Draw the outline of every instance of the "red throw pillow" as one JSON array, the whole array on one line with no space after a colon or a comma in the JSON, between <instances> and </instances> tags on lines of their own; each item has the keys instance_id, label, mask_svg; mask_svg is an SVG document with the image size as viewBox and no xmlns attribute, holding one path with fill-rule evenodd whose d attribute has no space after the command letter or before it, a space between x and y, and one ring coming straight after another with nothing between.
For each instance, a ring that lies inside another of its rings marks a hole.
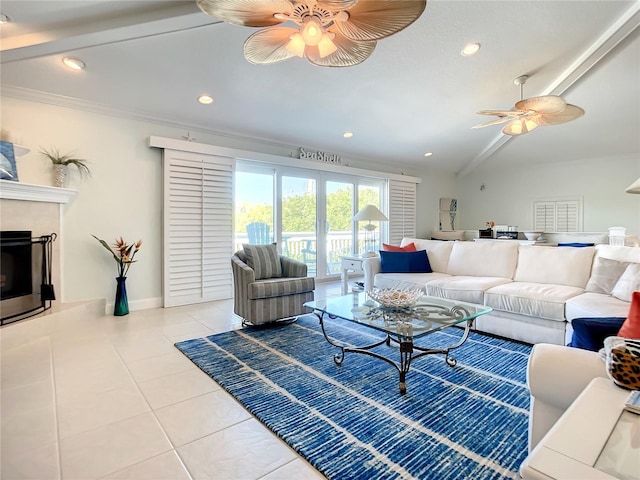
<instances>
[{"instance_id":1,"label":"red throw pillow","mask_svg":"<svg viewBox=\"0 0 640 480\"><path fill-rule=\"evenodd\" d=\"M383 243L383 250L385 251L402 252L413 252L417 251L415 244L412 242L403 247L391 245Z\"/></svg>"},{"instance_id":2,"label":"red throw pillow","mask_svg":"<svg viewBox=\"0 0 640 480\"><path fill-rule=\"evenodd\" d=\"M618 335L620 337L631 339L640 339L640 291L634 291L632 294L630 309L626 319L619 330Z\"/></svg>"}]
</instances>

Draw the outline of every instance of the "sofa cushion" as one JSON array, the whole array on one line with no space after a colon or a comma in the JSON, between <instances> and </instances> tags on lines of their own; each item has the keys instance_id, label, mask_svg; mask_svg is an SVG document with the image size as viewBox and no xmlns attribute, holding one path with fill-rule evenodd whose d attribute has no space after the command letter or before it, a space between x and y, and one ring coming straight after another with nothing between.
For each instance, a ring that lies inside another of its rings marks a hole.
<instances>
[{"instance_id":1,"label":"sofa cushion","mask_svg":"<svg viewBox=\"0 0 640 480\"><path fill-rule=\"evenodd\" d=\"M374 286L378 288L420 288L426 291L426 284L435 279L451 277L449 275L437 272L431 273L410 273L412 274L402 273L376 274L374 278Z\"/></svg>"},{"instance_id":2,"label":"sofa cushion","mask_svg":"<svg viewBox=\"0 0 640 480\"><path fill-rule=\"evenodd\" d=\"M517 268L515 272L514 280L518 282L553 284L584 288L589 280L592 262L595 251L594 247L572 248L562 248L542 246L521 246L519 250Z\"/></svg>"},{"instance_id":3,"label":"sofa cushion","mask_svg":"<svg viewBox=\"0 0 640 480\"><path fill-rule=\"evenodd\" d=\"M427 294L433 296L472 303L484 305L484 291L491 287L511 282L511 278L485 277L463 276L454 276L438 279L434 279L427 284Z\"/></svg>"},{"instance_id":4,"label":"sofa cushion","mask_svg":"<svg viewBox=\"0 0 640 480\"><path fill-rule=\"evenodd\" d=\"M636 339L640 339L640 291L635 291L632 295L632 299L629 312L622 326L616 336L627 338Z\"/></svg>"},{"instance_id":5,"label":"sofa cushion","mask_svg":"<svg viewBox=\"0 0 640 480\"><path fill-rule=\"evenodd\" d=\"M260 245L243 244L243 250L247 261L247 265L255 271L255 280L282 277L282 269L276 243Z\"/></svg>"},{"instance_id":6,"label":"sofa cushion","mask_svg":"<svg viewBox=\"0 0 640 480\"><path fill-rule=\"evenodd\" d=\"M444 242L432 240L419 239L404 237L401 243L401 246L405 246L413 242L418 250L425 250L427 253L431 267L434 272L446 273L450 255L454 242Z\"/></svg>"},{"instance_id":7,"label":"sofa cushion","mask_svg":"<svg viewBox=\"0 0 640 480\"><path fill-rule=\"evenodd\" d=\"M567 320L582 317L626 317L630 304L611 296L589 292L587 292L569 299L566 304L566 316Z\"/></svg>"},{"instance_id":8,"label":"sofa cushion","mask_svg":"<svg viewBox=\"0 0 640 480\"><path fill-rule=\"evenodd\" d=\"M631 302L633 292L640 290L640 264L636 263L630 263L627 267L611 291L611 295L623 301Z\"/></svg>"},{"instance_id":9,"label":"sofa cushion","mask_svg":"<svg viewBox=\"0 0 640 480\"><path fill-rule=\"evenodd\" d=\"M512 280L518 257L518 242L504 241L488 242L455 242L452 248L447 271L451 275L508 278Z\"/></svg>"},{"instance_id":10,"label":"sofa cushion","mask_svg":"<svg viewBox=\"0 0 640 480\"><path fill-rule=\"evenodd\" d=\"M599 318L577 318L572 320L571 323L573 330L571 342L567 346L592 351L597 351L603 348L605 338L616 335L625 318L615 317L601 317Z\"/></svg>"},{"instance_id":11,"label":"sofa cushion","mask_svg":"<svg viewBox=\"0 0 640 480\"><path fill-rule=\"evenodd\" d=\"M614 260L625 262L629 262L640 263L640 249L636 247L614 246L606 244L600 244L595 247L597 256Z\"/></svg>"},{"instance_id":12,"label":"sofa cushion","mask_svg":"<svg viewBox=\"0 0 640 480\"><path fill-rule=\"evenodd\" d=\"M304 278L273 278L250 283L248 287L248 298L252 300L284 296L291 295L313 291L315 286L314 282L314 278L310 277Z\"/></svg>"},{"instance_id":13,"label":"sofa cushion","mask_svg":"<svg viewBox=\"0 0 640 480\"><path fill-rule=\"evenodd\" d=\"M381 273L431 273L432 271L427 254L428 253L424 250L413 252L394 252L380 251L381 269Z\"/></svg>"},{"instance_id":14,"label":"sofa cushion","mask_svg":"<svg viewBox=\"0 0 640 480\"><path fill-rule=\"evenodd\" d=\"M597 293L602 293L609 295L617 282L629 263L605 258L597 255L594 260L591 275L589 281L585 287L585 291Z\"/></svg>"},{"instance_id":15,"label":"sofa cushion","mask_svg":"<svg viewBox=\"0 0 640 480\"><path fill-rule=\"evenodd\" d=\"M484 297L486 305L498 310L551 320L560 321L565 321L565 302L569 299L584 292L583 289L571 286L525 282L512 282L487 289ZM546 247L532 247L541 249Z\"/></svg>"},{"instance_id":16,"label":"sofa cushion","mask_svg":"<svg viewBox=\"0 0 640 480\"><path fill-rule=\"evenodd\" d=\"M403 252L401 251L410 252L414 252L418 250L413 242L403 246L396 246L384 243L382 245L384 251L390 251Z\"/></svg>"}]
</instances>

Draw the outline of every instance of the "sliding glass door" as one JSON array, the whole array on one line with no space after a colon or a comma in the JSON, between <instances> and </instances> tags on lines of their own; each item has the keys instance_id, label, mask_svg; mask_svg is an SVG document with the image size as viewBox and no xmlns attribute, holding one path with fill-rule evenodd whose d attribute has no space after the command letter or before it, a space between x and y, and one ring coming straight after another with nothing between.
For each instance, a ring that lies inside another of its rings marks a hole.
<instances>
[{"instance_id":1,"label":"sliding glass door","mask_svg":"<svg viewBox=\"0 0 640 480\"><path fill-rule=\"evenodd\" d=\"M235 220L236 246L241 249L242 243L262 243L277 242L282 254L306 263L308 267L308 274L318 279L338 277L341 272L341 256L364 252L364 230L359 231L363 224L354 224L353 217L358 210L369 203L379 207L384 204L385 181L312 170L306 170L279 166L269 169L249 163L238 162L235 178L236 216ZM261 237L248 233L254 228L253 223L264 224L258 226L263 233ZM380 231L378 227L376 239L380 238Z\"/></svg>"}]
</instances>

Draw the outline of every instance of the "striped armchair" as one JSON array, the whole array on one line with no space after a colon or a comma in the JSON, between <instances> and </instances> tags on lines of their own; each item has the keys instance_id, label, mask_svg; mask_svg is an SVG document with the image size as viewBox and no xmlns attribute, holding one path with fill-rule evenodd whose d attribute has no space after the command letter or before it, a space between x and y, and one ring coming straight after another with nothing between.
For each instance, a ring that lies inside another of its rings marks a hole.
<instances>
[{"instance_id":1,"label":"striped armchair","mask_svg":"<svg viewBox=\"0 0 640 480\"><path fill-rule=\"evenodd\" d=\"M279 255L282 268L282 277L256 280L254 271L246 262L246 257L243 251L238 251L232 256L231 260L234 283L234 313L243 318L243 323L249 323L257 325L297 316L311 312L303 304L314 299L315 279L307 276L307 264Z\"/></svg>"}]
</instances>

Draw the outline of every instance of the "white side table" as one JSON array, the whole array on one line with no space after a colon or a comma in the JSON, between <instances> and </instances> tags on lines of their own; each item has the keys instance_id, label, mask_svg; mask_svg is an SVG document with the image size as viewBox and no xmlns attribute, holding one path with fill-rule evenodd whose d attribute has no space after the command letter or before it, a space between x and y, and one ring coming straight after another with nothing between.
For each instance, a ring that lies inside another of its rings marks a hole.
<instances>
[{"instance_id":1,"label":"white side table","mask_svg":"<svg viewBox=\"0 0 640 480\"><path fill-rule=\"evenodd\" d=\"M640 416L623 410L630 391L619 388L606 378L596 378L591 382L533 450L521 466L520 473L524 480L576 479L603 480L611 480L621 478L640 478L640 454L633 448L629 437L636 428L640 427ZM617 440L617 445L611 445L610 437Z\"/></svg>"},{"instance_id":2,"label":"white side table","mask_svg":"<svg viewBox=\"0 0 640 480\"><path fill-rule=\"evenodd\" d=\"M368 258L358 255L346 255L342 256L341 275L342 287L341 291L342 295L346 295L349 291L348 282L348 275L351 270L351 272L362 273L363 269L362 263L365 258Z\"/></svg>"}]
</instances>

